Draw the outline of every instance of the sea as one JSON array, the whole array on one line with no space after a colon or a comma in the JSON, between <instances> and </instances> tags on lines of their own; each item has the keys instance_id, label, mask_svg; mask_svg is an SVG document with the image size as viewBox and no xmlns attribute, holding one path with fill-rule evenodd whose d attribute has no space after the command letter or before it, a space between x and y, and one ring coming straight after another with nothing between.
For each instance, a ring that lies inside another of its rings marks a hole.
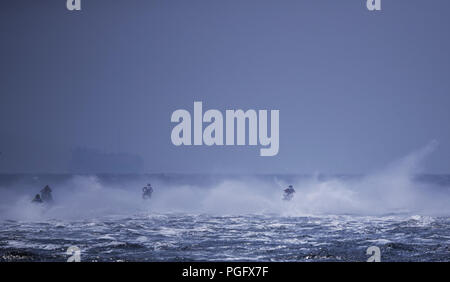
<instances>
[{"instance_id":1,"label":"sea","mask_svg":"<svg viewBox=\"0 0 450 282\"><path fill-rule=\"evenodd\" d=\"M247 175L175 174L0 174L0 261L66 261L75 258L85 262L104 261L165 261L312 262L321 261L344 262L363 262L373 257L376 248L379 261L450 261L450 175L413 175L402 169L365 175ZM46 184L52 188L53 202L40 204L30 202ZM283 190L291 184L296 191L292 200L283 201ZM150 199L142 199L142 188L150 183L154 191Z\"/></svg>"}]
</instances>

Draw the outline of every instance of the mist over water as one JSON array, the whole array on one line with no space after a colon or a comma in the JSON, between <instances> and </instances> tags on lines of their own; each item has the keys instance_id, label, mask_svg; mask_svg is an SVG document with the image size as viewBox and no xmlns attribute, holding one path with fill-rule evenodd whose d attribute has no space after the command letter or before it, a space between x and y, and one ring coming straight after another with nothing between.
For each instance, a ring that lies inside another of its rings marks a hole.
<instances>
[{"instance_id":1,"label":"mist over water","mask_svg":"<svg viewBox=\"0 0 450 282\"><path fill-rule=\"evenodd\" d=\"M23 220L66 219L81 219L101 216L128 215L143 213L173 213L227 215L260 214L277 214L283 216L328 215L340 215L344 214L361 215L409 214L432 215L449 215L450 182L442 184L432 180L426 181L417 176L423 173L423 160L438 147L436 142L432 142L423 148L379 170L364 176L345 177L334 176L324 177L319 175L306 177L296 176L202 176L190 177L189 175L176 177L164 176L130 176L126 177L114 176L107 178L100 176L79 175L69 176L47 183L42 182L53 179L42 180L38 175L32 181L19 179L6 184L1 184L0 219ZM55 203L49 207L32 204L31 199L45 184L52 186ZM287 202L282 200L282 191L288 184L293 184L296 191L293 201ZM150 201L142 200L141 189L146 183L152 183L155 191Z\"/></svg>"},{"instance_id":2,"label":"mist over water","mask_svg":"<svg viewBox=\"0 0 450 282\"><path fill-rule=\"evenodd\" d=\"M75 246L82 250L82 261L334 261L366 261L366 248L373 245L380 248L383 261L448 261L449 231L450 175L424 175L422 166L426 157L438 146L434 141L425 147L365 176L282 175L232 176L218 175L0 175L0 261L67 261L67 248ZM54 204L49 206L31 203L32 198L47 184L53 189ZM288 202L282 200L283 191L290 183L297 189L294 198ZM150 200L142 200L142 187L148 183L152 184L154 192Z\"/></svg>"}]
</instances>

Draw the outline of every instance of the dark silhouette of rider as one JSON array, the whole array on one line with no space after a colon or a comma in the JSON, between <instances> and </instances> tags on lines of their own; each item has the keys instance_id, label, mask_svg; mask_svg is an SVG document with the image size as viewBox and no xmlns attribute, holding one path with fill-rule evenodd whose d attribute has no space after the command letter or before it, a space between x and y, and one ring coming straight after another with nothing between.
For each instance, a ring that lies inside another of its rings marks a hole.
<instances>
[{"instance_id":1,"label":"dark silhouette of rider","mask_svg":"<svg viewBox=\"0 0 450 282\"><path fill-rule=\"evenodd\" d=\"M288 194L296 193L295 192L295 191L292 185L289 185L288 188L287 188L283 191Z\"/></svg>"},{"instance_id":2,"label":"dark silhouette of rider","mask_svg":"<svg viewBox=\"0 0 450 282\"><path fill-rule=\"evenodd\" d=\"M147 184L147 186L143 187L143 199L147 199L151 198L153 191L153 187L152 189L151 184Z\"/></svg>"},{"instance_id":3,"label":"dark silhouette of rider","mask_svg":"<svg viewBox=\"0 0 450 282\"><path fill-rule=\"evenodd\" d=\"M40 194L36 194L33 200L31 201L34 203L43 203L42 198L41 200Z\"/></svg>"},{"instance_id":4,"label":"dark silhouette of rider","mask_svg":"<svg viewBox=\"0 0 450 282\"><path fill-rule=\"evenodd\" d=\"M47 185L40 191L41 193L41 198L43 202L45 202L49 203L53 202L52 192L51 188Z\"/></svg>"},{"instance_id":5,"label":"dark silhouette of rider","mask_svg":"<svg viewBox=\"0 0 450 282\"><path fill-rule=\"evenodd\" d=\"M284 189L284 194L283 199L287 201L291 200L292 199L295 192L295 191L292 185L289 185L288 188Z\"/></svg>"}]
</instances>

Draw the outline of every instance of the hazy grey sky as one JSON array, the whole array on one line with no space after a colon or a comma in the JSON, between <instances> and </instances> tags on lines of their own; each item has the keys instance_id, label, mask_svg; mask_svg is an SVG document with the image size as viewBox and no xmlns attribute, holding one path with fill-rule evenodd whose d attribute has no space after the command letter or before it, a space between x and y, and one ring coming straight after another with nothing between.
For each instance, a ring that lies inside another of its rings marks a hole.
<instances>
[{"instance_id":1,"label":"hazy grey sky","mask_svg":"<svg viewBox=\"0 0 450 282\"><path fill-rule=\"evenodd\" d=\"M364 0L179 0L109 0L83 1L82 12L70 12L65 9L65 0L41 1L7 0L0 6L0 172L65 172L71 169L71 152L78 147L119 156L141 157L146 172L363 173L375 169L435 139L441 144L426 164L429 172L450 172L450 59L449 18L450 2L446 0L382 0L383 12L367 12ZM203 101L204 109L280 109L280 151L276 157L259 157L259 147L175 147L170 140L172 111L181 108L192 110L194 101Z\"/></svg>"}]
</instances>

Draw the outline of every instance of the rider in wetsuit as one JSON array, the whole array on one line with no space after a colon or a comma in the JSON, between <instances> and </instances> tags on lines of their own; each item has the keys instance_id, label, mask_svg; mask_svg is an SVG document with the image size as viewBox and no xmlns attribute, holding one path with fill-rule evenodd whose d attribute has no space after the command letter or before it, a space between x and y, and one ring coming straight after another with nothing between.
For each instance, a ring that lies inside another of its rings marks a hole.
<instances>
[{"instance_id":1,"label":"rider in wetsuit","mask_svg":"<svg viewBox=\"0 0 450 282\"><path fill-rule=\"evenodd\" d=\"M143 196L142 194L143 199L150 199L152 195L153 191L153 187L152 189L151 184L147 184L147 186L143 187Z\"/></svg>"},{"instance_id":2,"label":"rider in wetsuit","mask_svg":"<svg viewBox=\"0 0 450 282\"><path fill-rule=\"evenodd\" d=\"M284 195L283 199L287 201L291 200L293 198L295 191L292 185L289 185L284 191Z\"/></svg>"},{"instance_id":3,"label":"rider in wetsuit","mask_svg":"<svg viewBox=\"0 0 450 282\"><path fill-rule=\"evenodd\" d=\"M53 201L52 192L51 188L47 185L41 190L41 197L42 201L48 203L52 203Z\"/></svg>"}]
</instances>

